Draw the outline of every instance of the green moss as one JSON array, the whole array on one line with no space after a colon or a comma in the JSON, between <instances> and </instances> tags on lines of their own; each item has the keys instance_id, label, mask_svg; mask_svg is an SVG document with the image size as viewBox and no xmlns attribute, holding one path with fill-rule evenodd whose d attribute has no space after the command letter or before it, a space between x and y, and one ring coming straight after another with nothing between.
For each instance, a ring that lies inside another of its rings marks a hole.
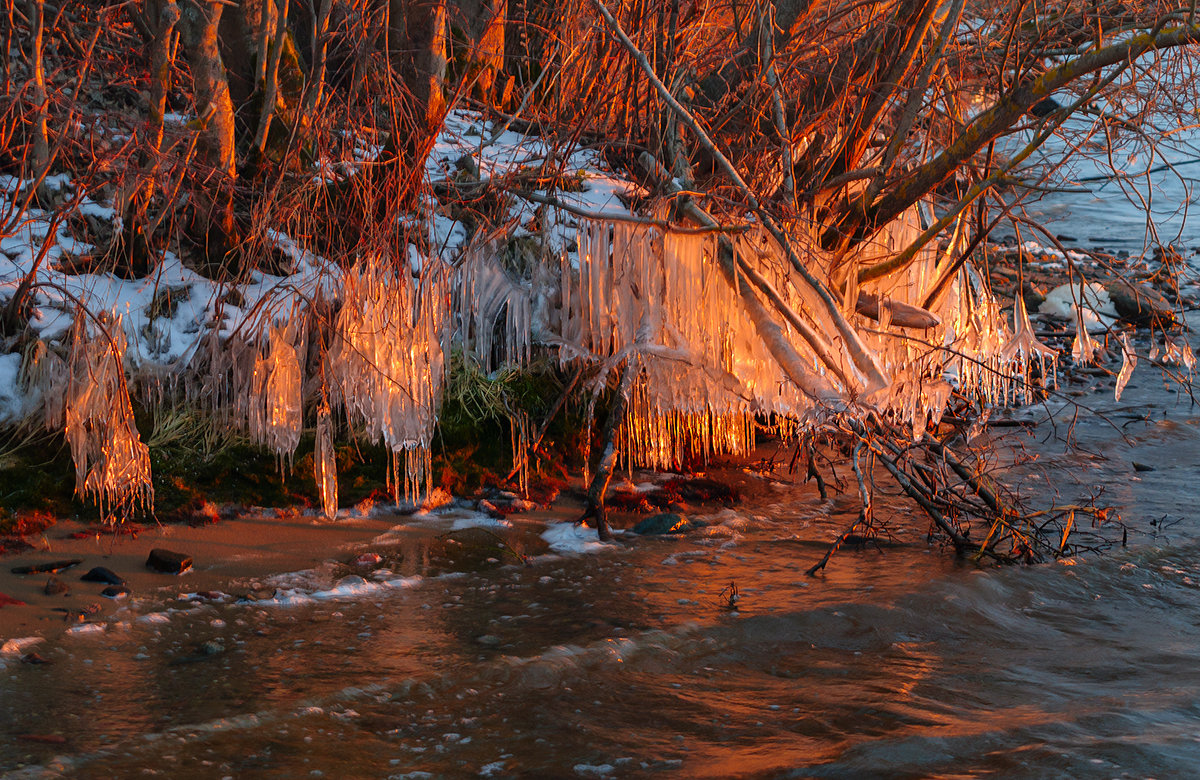
<instances>
[{"instance_id":1,"label":"green moss","mask_svg":"<svg viewBox=\"0 0 1200 780\"><path fill-rule=\"evenodd\" d=\"M319 499L314 477L314 436L310 430L303 436L291 463L281 463L273 453L252 443L226 421L186 407L154 407L135 407L136 426L150 450L156 516L165 521L192 519L205 503L265 506L315 506ZM558 401L568 383L550 358L535 360L528 367L485 374L474 361L456 352L451 358L447 387L433 446L433 482L456 494L469 495L482 486L500 485L512 466L511 418L523 414L532 438ZM75 472L70 453L62 434L10 434L10 442L0 453L0 533L17 531L21 512L41 512L56 516L99 517L95 507L74 497ZM341 506L349 506L368 498L386 498L391 455L381 444L346 439L344 431L334 436ZM557 413L538 448L559 466L576 460L583 441L583 408L568 403Z\"/></svg>"},{"instance_id":2,"label":"green moss","mask_svg":"<svg viewBox=\"0 0 1200 780\"><path fill-rule=\"evenodd\" d=\"M22 515L31 512L48 513L56 518L84 513L88 508L74 497L75 474L69 451L62 437L46 435L10 444L0 457L0 535L21 532Z\"/></svg>"}]
</instances>

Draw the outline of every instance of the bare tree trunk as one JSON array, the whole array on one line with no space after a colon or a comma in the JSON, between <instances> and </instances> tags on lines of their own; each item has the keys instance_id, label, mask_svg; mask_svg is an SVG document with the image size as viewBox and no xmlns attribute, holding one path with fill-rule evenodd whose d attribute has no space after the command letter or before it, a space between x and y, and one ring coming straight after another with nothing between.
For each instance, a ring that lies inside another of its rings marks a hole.
<instances>
[{"instance_id":1,"label":"bare tree trunk","mask_svg":"<svg viewBox=\"0 0 1200 780\"><path fill-rule=\"evenodd\" d=\"M413 121L430 130L440 123L445 111L444 87L447 60L446 0L389 0L389 60L411 91L414 103Z\"/></svg>"},{"instance_id":2,"label":"bare tree trunk","mask_svg":"<svg viewBox=\"0 0 1200 780\"><path fill-rule=\"evenodd\" d=\"M33 123L33 158L35 177L40 179L44 174L50 158L47 124L47 95L43 56L44 26L44 0L30 0L28 9L32 28L31 57L33 100L36 105L36 111Z\"/></svg>"},{"instance_id":3,"label":"bare tree trunk","mask_svg":"<svg viewBox=\"0 0 1200 780\"><path fill-rule=\"evenodd\" d=\"M192 184L197 232L203 237L209 270L225 274L227 257L236 243L237 229L233 206L233 189L236 179L235 137L234 114L226 71L219 50L218 31L223 5L219 0L184 0L179 26L182 44L187 54L193 77L201 136L197 146L199 163L202 167Z\"/></svg>"},{"instance_id":4,"label":"bare tree trunk","mask_svg":"<svg viewBox=\"0 0 1200 780\"><path fill-rule=\"evenodd\" d=\"M268 53L272 35L276 28L277 15L274 0L238 0L236 5L228 4L221 16L219 34L222 60L226 68L229 87L234 105L240 107L247 104L256 90L260 90L264 84L269 60ZM252 133L254 127L243 124L238 126L243 133ZM238 118L243 122L253 118Z\"/></svg>"},{"instance_id":5,"label":"bare tree trunk","mask_svg":"<svg viewBox=\"0 0 1200 780\"><path fill-rule=\"evenodd\" d=\"M307 86L300 118L301 123L311 122L313 112L320 106L324 86L328 48L328 31L331 6L331 0L320 0L317 16L313 23L313 48L309 82Z\"/></svg>"},{"instance_id":6,"label":"bare tree trunk","mask_svg":"<svg viewBox=\"0 0 1200 780\"><path fill-rule=\"evenodd\" d=\"M5 7L5 22L2 33L3 56L1 59L3 63L3 94L7 95L12 94L11 87L11 76L12 64L10 56L14 23L14 6L13 2L6 2Z\"/></svg>"},{"instance_id":7,"label":"bare tree trunk","mask_svg":"<svg viewBox=\"0 0 1200 780\"><path fill-rule=\"evenodd\" d=\"M505 37L507 17L506 0L456 0L453 10L453 27L465 31L467 51L454 53L454 59L463 63L466 69L463 75L473 79L472 91L476 98L484 102L502 106L506 100L505 89L508 80L504 73ZM456 40L451 40L452 45L459 44Z\"/></svg>"},{"instance_id":8,"label":"bare tree trunk","mask_svg":"<svg viewBox=\"0 0 1200 780\"><path fill-rule=\"evenodd\" d=\"M253 145L260 155L265 153L270 126L275 114L275 105L278 93L278 84L279 68L287 33L287 24L288 0L279 0L280 5L274 40L270 52L269 62L264 78L262 104L258 127Z\"/></svg>"},{"instance_id":9,"label":"bare tree trunk","mask_svg":"<svg viewBox=\"0 0 1200 780\"><path fill-rule=\"evenodd\" d=\"M170 41L176 24L181 16L176 0L158 0L147 4L147 14L154 27L151 56L150 89L148 105L149 121L148 136L140 156L140 178L124 209L124 230L115 238L113 250L117 257L116 270L119 276L142 277L152 271L154 254L151 250L152 237L148 210L157 190L156 180L159 166L159 155L163 139L167 94L170 87Z\"/></svg>"}]
</instances>

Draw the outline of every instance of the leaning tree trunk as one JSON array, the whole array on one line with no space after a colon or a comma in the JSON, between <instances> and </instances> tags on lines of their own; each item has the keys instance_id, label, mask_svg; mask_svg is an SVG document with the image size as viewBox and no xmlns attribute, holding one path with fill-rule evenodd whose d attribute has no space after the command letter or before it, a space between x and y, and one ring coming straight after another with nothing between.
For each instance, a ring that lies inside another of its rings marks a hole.
<instances>
[{"instance_id":1,"label":"leaning tree trunk","mask_svg":"<svg viewBox=\"0 0 1200 780\"><path fill-rule=\"evenodd\" d=\"M451 11L451 28L462 30L465 34L461 40L457 35L450 38L456 67L461 68L461 76L470 79L470 91L478 100L503 108L511 96L510 78L504 73L505 41L507 17L507 0L457 0Z\"/></svg>"},{"instance_id":2,"label":"leaning tree trunk","mask_svg":"<svg viewBox=\"0 0 1200 780\"><path fill-rule=\"evenodd\" d=\"M605 496L620 455L617 444L617 435L628 414L629 398L640 369L636 356L631 356L622 369L617 389L603 429L601 456L588 488L585 510L579 521L593 520L599 540L607 541L611 538L606 509Z\"/></svg>"},{"instance_id":3,"label":"leaning tree trunk","mask_svg":"<svg viewBox=\"0 0 1200 780\"><path fill-rule=\"evenodd\" d=\"M234 113L226 71L220 52L218 31L223 5L219 0L184 0L179 24L180 40L188 59L192 74L201 135L197 145L199 167L193 175L193 230L204 246L206 272L222 275L235 271L230 256L237 242L237 225L234 212L233 189L236 182Z\"/></svg>"}]
</instances>

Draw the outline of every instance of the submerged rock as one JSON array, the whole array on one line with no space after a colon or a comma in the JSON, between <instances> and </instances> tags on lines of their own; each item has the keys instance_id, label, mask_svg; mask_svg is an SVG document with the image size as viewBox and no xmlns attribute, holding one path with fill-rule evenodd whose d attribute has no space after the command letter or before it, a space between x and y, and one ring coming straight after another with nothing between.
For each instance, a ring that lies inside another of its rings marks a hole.
<instances>
[{"instance_id":1,"label":"submerged rock","mask_svg":"<svg viewBox=\"0 0 1200 780\"><path fill-rule=\"evenodd\" d=\"M202 656L210 656L217 655L224 652L226 648L223 642L219 639L204 641L198 647L198 653Z\"/></svg>"},{"instance_id":2,"label":"submerged rock","mask_svg":"<svg viewBox=\"0 0 1200 780\"><path fill-rule=\"evenodd\" d=\"M130 591L128 587L124 585L110 585L102 590L100 595L107 598L118 599L129 595Z\"/></svg>"},{"instance_id":3,"label":"submerged rock","mask_svg":"<svg viewBox=\"0 0 1200 780\"><path fill-rule=\"evenodd\" d=\"M148 568L158 572L172 574L180 574L191 568L193 562L191 556L160 548L155 548L150 551L146 564Z\"/></svg>"},{"instance_id":4,"label":"submerged rock","mask_svg":"<svg viewBox=\"0 0 1200 780\"><path fill-rule=\"evenodd\" d=\"M125 585L127 581L106 567L94 567L85 574L81 576L81 581L102 583L112 585Z\"/></svg>"}]
</instances>

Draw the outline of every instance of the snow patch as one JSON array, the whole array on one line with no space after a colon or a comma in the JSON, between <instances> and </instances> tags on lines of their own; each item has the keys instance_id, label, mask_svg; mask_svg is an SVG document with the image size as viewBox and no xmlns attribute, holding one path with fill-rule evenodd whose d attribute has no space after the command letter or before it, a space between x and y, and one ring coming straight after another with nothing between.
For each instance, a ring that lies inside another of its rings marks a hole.
<instances>
[{"instance_id":1,"label":"snow patch","mask_svg":"<svg viewBox=\"0 0 1200 780\"><path fill-rule=\"evenodd\" d=\"M564 522L549 525L542 534L542 538L549 543L551 549L559 552L576 553L591 553L613 548L612 543L598 541L596 530L583 524L577 525L571 522Z\"/></svg>"},{"instance_id":2,"label":"snow patch","mask_svg":"<svg viewBox=\"0 0 1200 780\"><path fill-rule=\"evenodd\" d=\"M27 637L13 638L6 641L0 646L0 656L16 656L25 654L30 648L44 641L44 637L31 636Z\"/></svg>"},{"instance_id":3,"label":"snow patch","mask_svg":"<svg viewBox=\"0 0 1200 780\"><path fill-rule=\"evenodd\" d=\"M1091 283L1085 287L1074 284L1064 284L1052 289L1039 307L1039 313L1067 320L1074 320L1077 306L1081 308L1085 326L1088 332L1102 332L1110 329L1118 320L1118 313L1106 289L1098 283Z\"/></svg>"}]
</instances>

